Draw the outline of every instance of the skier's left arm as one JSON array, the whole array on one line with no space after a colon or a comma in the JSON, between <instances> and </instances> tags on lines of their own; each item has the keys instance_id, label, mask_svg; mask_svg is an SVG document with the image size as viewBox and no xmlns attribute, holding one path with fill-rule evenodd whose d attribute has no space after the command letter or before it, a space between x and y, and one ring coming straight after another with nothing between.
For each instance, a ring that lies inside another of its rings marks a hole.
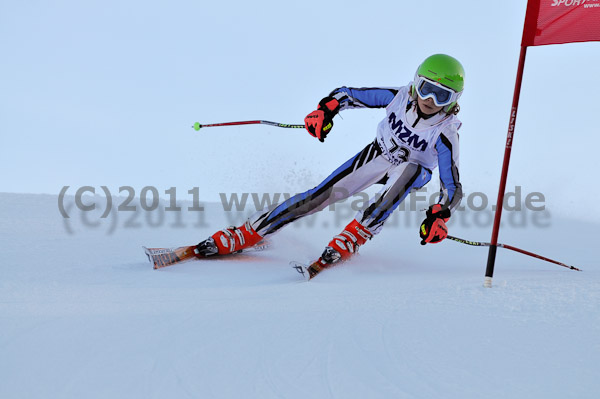
<instances>
[{"instance_id":1,"label":"skier's left arm","mask_svg":"<svg viewBox=\"0 0 600 399\"><path fill-rule=\"evenodd\" d=\"M438 202L443 209L449 209L451 213L458 207L462 199L462 186L459 179L459 137L457 129L454 126L443 130L436 142L435 146L438 156L438 163L440 179L440 196Z\"/></svg>"},{"instance_id":2,"label":"skier's left arm","mask_svg":"<svg viewBox=\"0 0 600 399\"><path fill-rule=\"evenodd\" d=\"M458 135L457 129L451 127L443 131L436 142L435 146L438 156L438 164L441 184L440 197L437 204L431 206L426 213L426 219L421 223L420 230L421 244L434 243L440 242L446 238L448 234L448 229L445 223L450 217L453 210L460 204L462 197L462 186L459 180L458 161L459 150Z\"/></svg>"}]
</instances>

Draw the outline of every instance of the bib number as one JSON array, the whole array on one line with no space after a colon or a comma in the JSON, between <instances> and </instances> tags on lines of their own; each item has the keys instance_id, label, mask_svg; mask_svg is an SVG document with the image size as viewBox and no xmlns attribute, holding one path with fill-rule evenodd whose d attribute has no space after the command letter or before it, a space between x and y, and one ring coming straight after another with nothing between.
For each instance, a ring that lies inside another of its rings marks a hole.
<instances>
[{"instance_id":1,"label":"bib number","mask_svg":"<svg viewBox=\"0 0 600 399\"><path fill-rule=\"evenodd\" d=\"M408 162L408 161L410 154L410 150L404 146L400 146L393 137L389 137L392 144L392 147L389 148L389 153L403 162Z\"/></svg>"}]
</instances>

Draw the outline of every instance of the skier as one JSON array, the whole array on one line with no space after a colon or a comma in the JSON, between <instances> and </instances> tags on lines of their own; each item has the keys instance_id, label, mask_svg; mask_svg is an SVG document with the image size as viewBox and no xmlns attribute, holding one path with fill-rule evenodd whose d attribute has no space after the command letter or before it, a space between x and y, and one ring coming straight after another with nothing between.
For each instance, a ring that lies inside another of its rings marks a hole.
<instances>
[{"instance_id":1,"label":"skier","mask_svg":"<svg viewBox=\"0 0 600 399\"><path fill-rule=\"evenodd\" d=\"M430 180L433 168L440 167L441 193L438 203L429 207L420 228L421 244L441 242L448 235L445 223L463 198L458 169L459 143L458 130L462 124L455 115L459 112L458 100L463 92L464 70L459 61L447 55L435 54L424 60L417 70L413 81L406 86L395 88L354 88L342 87L334 90L319 102L317 109L305 117L305 126L310 134L323 142L332 129L334 116L342 110L357 108L386 108L386 117L378 124L376 139L357 154L339 167L318 186L253 215L241 227L230 227L217 232L196 246L197 257L230 254L257 244L265 237L276 232L284 226L302 217L318 212L333 203L349 197L374 184L383 184L382 189L326 247L319 259L307 268L296 268L309 279L325 268L349 258L368 240L378 233L390 215L411 191L422 187Z\"/></svg>"}]
</instances>

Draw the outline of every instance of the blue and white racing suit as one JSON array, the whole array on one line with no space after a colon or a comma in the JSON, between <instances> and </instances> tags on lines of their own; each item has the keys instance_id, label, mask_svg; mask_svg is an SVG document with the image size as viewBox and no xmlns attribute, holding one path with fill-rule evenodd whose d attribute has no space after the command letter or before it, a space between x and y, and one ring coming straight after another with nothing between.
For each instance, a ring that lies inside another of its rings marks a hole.
<instances>
[{"instance_id":1,"label":"blue and white racing suit","mask_svg":"<svg viewBox=\"0 0 600 399\"><path fill-rule=\"evenodd\" d=\"M283 202L251 216L249 221L256 232L262 236L273 233L288 223L321 210L333 203L349 197L376 183L382 183L383 187L371 200L367 207L356 214L355 219L375 235L379 232L386 220L411 191L423 187L431 178L432 170L439 166L441 185L439 204L453 211L462 200L462 189L459 179L458 163L459 149L458 130L462 124L455 115L441 112L425 119L416 111L416 102L409 94L411 84L397 88L337 88L330 95L340 101L340 111L353 108L385 108L386 116L378 125L376 139L357 154L339 167L319 185L303 193L298 194Z\"/></svg>"}]
</instances>

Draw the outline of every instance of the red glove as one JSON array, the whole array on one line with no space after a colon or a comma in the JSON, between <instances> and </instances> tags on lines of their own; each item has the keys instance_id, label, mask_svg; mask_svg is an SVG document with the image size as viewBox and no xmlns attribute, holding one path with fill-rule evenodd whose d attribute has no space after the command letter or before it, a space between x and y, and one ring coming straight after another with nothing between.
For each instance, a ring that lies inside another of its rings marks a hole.
<instances>
[{"instance_id":1,"label":"red glove","mask_svg":"<svg viewBox=\"0 0 600 399\"><path fill-rule=\"evenodd\" d=\"M332 97L326 97L320 101L317 110L309 114L305 118L305 127L312 136L318 138L322 143L333 126L333 118L339 111L340 105L338 100Z\"/></svg>"},{"instance_id":2,"label":"red glove","mask_svg":"<svg viewBox=\"0 0 600 399\"><path fill-rule=\"evenodd\" d=\"M437 243L445 239L448 234L448 229L445 223L449 220L450 214L450 209L446 208L442 210L442 206L439 204L435 204L428 209L426 213L426 219L421 223L420 229L421 245L425 245L428 243Z\"/></svg>"}]
</instances>

